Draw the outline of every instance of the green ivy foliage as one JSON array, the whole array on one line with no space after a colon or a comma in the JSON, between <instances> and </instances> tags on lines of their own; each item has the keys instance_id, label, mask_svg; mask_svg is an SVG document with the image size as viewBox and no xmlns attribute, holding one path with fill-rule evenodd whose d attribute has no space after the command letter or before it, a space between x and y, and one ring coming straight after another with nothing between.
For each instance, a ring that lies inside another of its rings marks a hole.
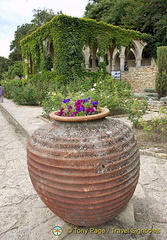
<instances>
[{"instance_id":1,"label":"green ivy foliage","mask_svg":"<svg viewBox=\"0 0 167 240\"><path fill-rule=\"evenodd\" d=\"M94 43L98 45L98 56L104 56L108 48L111 47L129 46L132 42L133 39L144 39L145 35L139 32L132 30L128 30L115 26L102 22L98 22L94 20L90 19L79 18L67 16L62 14L53 18L53 19L42 26L21 41L21 47L22 51L23 59L31 59L33 63L31 71L28 63L24 63L24 70L26 75L33 74L40 72L47 71L50 63L50 59L48 57L48 52L49 44L53 44L54 54L53 65L54 71L59 77L63 78L67 81L73 80L77 76L83 75L84 67L84 57L82 53L84 45L89 45L91 51L93 51Z\"/></svg>"}]
</instances>

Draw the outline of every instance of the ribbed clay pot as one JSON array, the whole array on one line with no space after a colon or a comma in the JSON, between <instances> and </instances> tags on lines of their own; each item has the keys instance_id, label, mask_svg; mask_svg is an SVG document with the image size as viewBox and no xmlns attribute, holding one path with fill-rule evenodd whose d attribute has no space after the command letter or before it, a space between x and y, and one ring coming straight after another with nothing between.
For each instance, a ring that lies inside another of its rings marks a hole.
<instances>
[{"instance_id":1,"label":"ribbed clay pot","mask_svg":"<svg viewBox=\"0 0 167 240\"><path fill-rule=\"evenodd\" d=\"M55 112L49 115L57 121L55 121L47 124L35 131L29 139L27 146L27 151L28 167L33 186L42 200L48 207L53 212L62 219L75 225L84 226L97 226L111 220L121 212L127 204L132 196L138 181L139 173L139 151L131 128L121 121L105 116L109 113L107 109L102 109L101 118L99 115L85 116L84 119L76 119L72 117L65 119L57 116Z\"/></svg>"}]
</instances>

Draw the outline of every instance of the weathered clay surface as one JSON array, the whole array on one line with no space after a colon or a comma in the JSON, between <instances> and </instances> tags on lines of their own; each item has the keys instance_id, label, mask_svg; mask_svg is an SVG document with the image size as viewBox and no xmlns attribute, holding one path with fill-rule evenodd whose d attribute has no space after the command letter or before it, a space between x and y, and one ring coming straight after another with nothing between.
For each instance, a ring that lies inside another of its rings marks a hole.
<instances>
[{"instance_id":1,"label":"weathered clay surface","mask_svg":"<svg viewBox=\"0 0 167 240\"><path fill-rule=\"evenodd\" d=\"M96 226L104 223L112 219L122 211L129 201L132 196L138 181L139 173L139 153L133 133L129 127L121 121L109 118L103 118L103 119L86 122L71 123L55 122L47 124L35 131L28 141L27 150L28 167L31 179L35 189L45 204L57 215L66 221L79 226Z\"/></svg>"}]
</instances>

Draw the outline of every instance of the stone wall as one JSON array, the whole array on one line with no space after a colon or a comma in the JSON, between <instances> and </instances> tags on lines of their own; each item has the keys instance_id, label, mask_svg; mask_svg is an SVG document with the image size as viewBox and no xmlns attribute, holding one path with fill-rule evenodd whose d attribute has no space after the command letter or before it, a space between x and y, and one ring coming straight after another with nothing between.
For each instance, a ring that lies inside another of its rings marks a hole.
<instances>
[{"instance_id":1,"label":"stone wall","mask_svg":"<svg viewBox=\"0 0 167 240\"><path fill-rule=\"evenodd\" d=\"M122 72L121 77L122 79L126 79L131 85L134 92L144 92L144 89L149 88L155 88L155 83L157 71L157 66L143 66L139 67L129 67L129 71Z\"/></svg>"}]
</instances>

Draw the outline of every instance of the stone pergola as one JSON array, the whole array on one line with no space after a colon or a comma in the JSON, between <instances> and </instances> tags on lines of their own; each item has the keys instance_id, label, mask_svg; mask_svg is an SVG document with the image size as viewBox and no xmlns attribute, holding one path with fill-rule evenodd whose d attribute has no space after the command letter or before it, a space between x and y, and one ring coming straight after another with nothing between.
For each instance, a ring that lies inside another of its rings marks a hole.
<instances>
[{"instance_id":1,"label":"stone pergola","mask_svg":"<svg viewBox=\"0 0 167 240\"><path fill-rule=\"evenodd\" d=\"M70 76L70 73L72 78L75 71L78 73L83 67L83 60L85 64L84 68L88 71L96 71L99 66L106 66L106 70L110 73L113 71L119 71L123 72L124 70L125 62L130 67L151 66L151 60L149 57L147 44L141 39L144 39L144 34L131 30L129 30L101 22L99 23L93 20L75 18L64 15L54 17L51 21L39 28L34 32L22 40L21 43L23 57L26 63L24 64L25 74L37 74L46 71L54 71L57 76L61 76L62 78Z\"/></svg>"},{"instance_id":2,"label":"stone pergola","mask_svg":"<svg viewBox=\"0 0 167 240\"><path fill-rule=\"evenodd\" d=\"M90 50L88 45L84 48L83 52L85 60L85 66L86 70L91 71L96 71L99 62L103 62L105 57L105 60L107 64L106 68L108 72L114 71L124 71L125 62L127 63L128 67L133 67L150 66L151 64L151 58L146 56L145 52L146 46L147 48L147 43L142 41L143 40L133 40L133 47L129 48L123 46L119 49L115 47L116 48L109 48L104 57L98 57L98 48L97 43L95 46L94 44L93 52L91 55Z\"/></svg>"}]
</instances>

